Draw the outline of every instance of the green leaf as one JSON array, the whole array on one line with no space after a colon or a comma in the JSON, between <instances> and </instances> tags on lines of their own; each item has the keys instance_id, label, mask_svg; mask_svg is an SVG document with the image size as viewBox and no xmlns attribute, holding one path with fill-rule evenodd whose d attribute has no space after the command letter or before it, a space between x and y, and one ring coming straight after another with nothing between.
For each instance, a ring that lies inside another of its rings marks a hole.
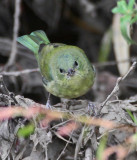
<instances>
[{"instance_id":1,"label":"green leaf","mask_svg":"<svg viewBox=\"0 0 137 160\"><path fill-rule=\"evenodd\" d=\"M127 4L125 0L120 0L122 1L118 1L117 4L119 8L122 8L120 9L126 12L128 8Z\"/></svg>"},{"instance_id":2,"label":"green leaf","mask_svg":"<svg viewBox=\"0 0 137 160\"><path fill-rule=\"evenodd\" d=\"M136 14L134 18L131 19L133 20L130 20L130 25L134 24L133 23L137 22L137 16Z\"/></svg>"},{"instance_id":3,"label":"green leaf","mask_svg":"<svg viewBox=\"0 0 137 160\"><path fill-rule=\"evenodd\" d=\"M20 137L27 137L31 135L34 131L35 127L33 123L31 123L27 125L22 128L19 129L17 135Z\"/></svg>"},{"instance_id":4,"label":"green leaf","mask_svg":"<svg viewBox=\"0 0 137 160\"><path fill-rule=\"evenodd\" d=\"M97 152L97 160L102 160L102 156L103 152L105 149L107 142L107 135L105 135L101 138L100 142Z\"/></svg>"},{"instance_id":5,"label":"green leaf","mask_svg":"<svg viewBox=\"0 0 137 160\"><path fill-rule=\"evenodd\" d=\"M128 44L136 44L136 42L131 39L129 33L128 35L129 31L127 29L128 27L126 26L130 25L131 18L132 17L128 15L123 17L120 19L120 26L123 37L124 37Z\"/></svg>"},{"instance_id":6,"label":"green leaf","mask_svg":"<svg viewBox=\"0 0 137 160\"><path fill-rule=\"evenodd\" d=\"M125 0L121 0L123 1L118 1L117 3L117 7L116 7L112 9L112 13L116 13L125 14L127 13L128 8L127 4Z\"/></svg>"},{"instance_id":7,"label":"green leaf","mask_svg":"<svg viewBox=\"0 0 137 160\"><path fill-rule=\"evenodd\" d=\"M126 110L133 121L137 126L137 120L133 115L130 110L126 109L128 110Z\"/></svg>"},{"instance_id":8,"label":"green leaf","mask_svg":"<svg viewBox=\"0 0 137 160\"><path fill-rule=\"evenodd\" d=\"M112 9L112 13L117 13L124 14L126 12L120 9L122 8L120 8L116 7Z\"/></svg>"},{"instance_id":9,"label":"green leaf","mask_svg":"<svg viewBox=\"0 0 137 160\"><path fill-rule=\"evenodd\" d=\"M129 0L128 7L129 10L133 10L133 7L135 3L135 0Z\"/></svg>"}]
</instances>

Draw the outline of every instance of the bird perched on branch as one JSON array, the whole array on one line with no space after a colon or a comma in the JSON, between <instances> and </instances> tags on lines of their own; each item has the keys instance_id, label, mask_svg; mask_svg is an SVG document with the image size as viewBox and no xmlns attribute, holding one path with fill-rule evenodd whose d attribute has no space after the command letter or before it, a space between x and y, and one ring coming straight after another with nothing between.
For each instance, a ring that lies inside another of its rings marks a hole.
<instances>
[{"instance_id":1,"label":"bird perched on branch","mask_svg":"<svg viewBox=\"0 0 137 160\"><path fill-rule=\"evenodd\" d=\"M78 47L75 46L58 43L50 43L44 31L40 30L32 32L30 35L26 35L19 37L18 37L17 41L34 52L36 58L41 72L43 82L45 87L48 92L58 97L67 98L67 99L76 98L85 94L92 86L94 82L95 76L95 70L83 50Z\"/></svg>"}]
</instances>

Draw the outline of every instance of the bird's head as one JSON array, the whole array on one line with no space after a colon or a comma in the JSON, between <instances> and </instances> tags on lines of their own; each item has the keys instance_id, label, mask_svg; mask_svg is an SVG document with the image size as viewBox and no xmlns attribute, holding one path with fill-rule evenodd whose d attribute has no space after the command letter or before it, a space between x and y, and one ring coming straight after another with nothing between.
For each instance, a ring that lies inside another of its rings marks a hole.
<instances>
[{"instance_id":1,"label":"bird's head","mask_svg":"<svg viewBox=\"0 0 137 160\"><path fill-rule=\"evenodd\" d=\"M77 47L73 46L69 46L65 45L67 46L60 47L60 50L56 50L57 52L58 53L54 54L55 56L52 61L52 65L51 63L52 69L52 76L54 76L53 79L58 81L59 80L64 81L62 80L68 81L72 81L70 80L77 82L75 81L79 82L82 79L84 79L84 76L90 72L88 71L93 69L91 64L87 58L83 50ZM94 73L93 74L94 76Z\"/></svg>"},{"instance_id":2,"label":"bird's head","mask_svg":"<svg viewBox=\"0 0 137 160\"><path fill-rule=\"evenodd\" d=\"M58 72L58 76L62 76L61 77L63 76L69 79L70 78L74 76L75 76L75 75L79 69L77 60L73 59L75 58L70 55L66 55L59 58L60 63L59 61L57 65Z\"/></svg>"}]
</instances>

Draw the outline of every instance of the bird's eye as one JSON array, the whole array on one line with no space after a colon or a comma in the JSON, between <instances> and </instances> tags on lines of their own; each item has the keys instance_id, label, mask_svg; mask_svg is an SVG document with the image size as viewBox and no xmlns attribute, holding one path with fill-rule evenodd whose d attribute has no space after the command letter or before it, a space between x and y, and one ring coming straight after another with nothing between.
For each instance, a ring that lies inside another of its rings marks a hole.
<instances>
[{"instance_id":1,"label":"bird's eye","mask_svg":"<svg viewBox=\"0 0 137 160\"><path fill-rule=\"evenodd\" d=\"M75 66L78 66L78 62L76 60L74 63Z\"/></svg>"},{"instance_id":2,"label":"bird's eye","mask_svg":"<svg viewBox=\"0 0 137 160\"><path fill-rule=\"evenodd\" d=\"M64 73L64 70L60 68L59 71L60 69L60 73Z\"/></svg>"}]
</instances>

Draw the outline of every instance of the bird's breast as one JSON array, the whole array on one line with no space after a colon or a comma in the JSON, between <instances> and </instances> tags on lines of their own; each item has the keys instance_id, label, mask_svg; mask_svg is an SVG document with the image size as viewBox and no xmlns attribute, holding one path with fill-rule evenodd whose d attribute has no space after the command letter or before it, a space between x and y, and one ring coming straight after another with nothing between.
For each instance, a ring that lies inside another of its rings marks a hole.
<instances>
[{"instance_id":1,"label":"bird's breast","mask_svg":"<svg viewBox=\"0 0 137 160\"><path fill-rule=\"evenodd\" d=\"M47 84L47 86L45 86L48 91L49 92L54 95L58 97L66 98L70 99L71 98L75 98L85 94L91 87L93 84L94 80L92 74L91 74L84 76L80 75L82 76L79 75L66 78L63 80L59 80L57 79L52 81Z\"/></svg>"}]
</instances>

